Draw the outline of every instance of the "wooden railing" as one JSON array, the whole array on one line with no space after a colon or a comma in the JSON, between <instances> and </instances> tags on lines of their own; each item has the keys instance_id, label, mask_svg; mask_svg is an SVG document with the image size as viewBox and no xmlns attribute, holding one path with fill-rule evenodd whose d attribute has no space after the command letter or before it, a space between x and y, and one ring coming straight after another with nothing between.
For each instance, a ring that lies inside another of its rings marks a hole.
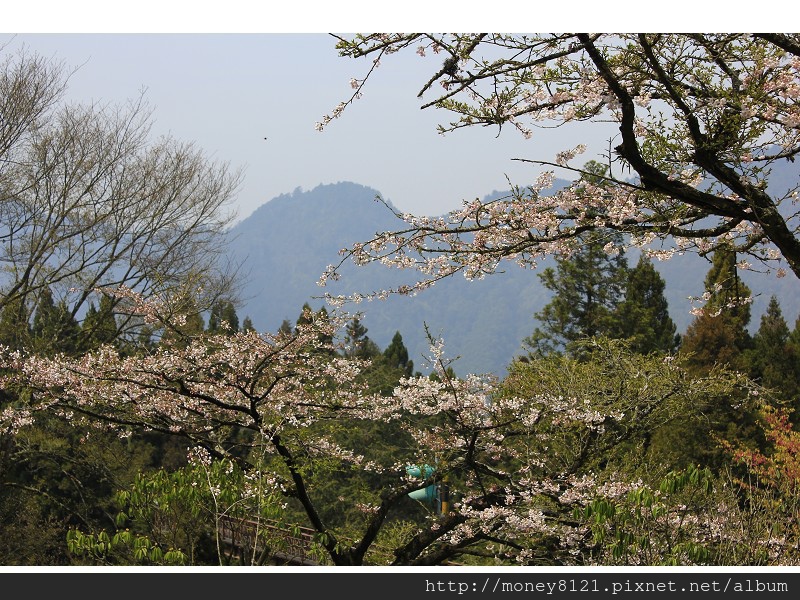
<instances>
[{"instance_id":1,"label":"wooden railing","mask_svg":"<svg viewBox=\"0 0 800 600\"><path fill-rule=\"evenodd\" d=\"M303 527L296 527L290 528L268 520L256 521L226 517L221 517L218 524L219 537L224 543L229 545L238 553L245 553L251 556L266 552L271 558L271 562L277 562L282 564L305 565L316 565L321 564L319 557L314 555L313 548L314 530Z\"/></svg>"}]
</instances>

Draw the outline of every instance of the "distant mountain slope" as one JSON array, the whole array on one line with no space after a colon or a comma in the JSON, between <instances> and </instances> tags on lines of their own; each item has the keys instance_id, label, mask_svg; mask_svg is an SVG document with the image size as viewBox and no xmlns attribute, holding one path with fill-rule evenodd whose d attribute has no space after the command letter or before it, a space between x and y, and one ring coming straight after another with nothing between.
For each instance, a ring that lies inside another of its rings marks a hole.
<instances>
[{"instance_id":1,"label":"distant mountain slope","mask_svg":"<svg viewBox=\"0 0 800 600\"><path fill-rule=\"evenodd\" d=\"M378 232L397 228L400 223L382 204L375 201L378 191L348 181L282 195L269 201L231 229L230 255L233 260L242 262L245 280L242 292L242 306L237 310L241 319L248 315L258 330L274 332L285 318L294 323L305 301L316 309L324 304L317 298L327 291L336 294L379 289L410 281L414 275L374 265L358 268L348 266L341 281L322 289L315 283L328 264L337 262L339 250ZM538 325L533 316L550 300L550 292L541 285L536 271L524 270L509 262L502 273L473 282L457 277L437 283L434 287L414 297L398 297L351 306L350 311L362 310L369 337L384 349L399 330L417 368L427 372L423 357L428 354L423 325L444 338L449 356L462 356L454 366L457 373L492 372L502 375L512 358L520 352L521 342ZM691 321L687 296L701 294L709 263L693 254L655 264L666 281L671 316L682 333ZM792 274L782 279L747 272L743 278L755 293L751 329L756 330L771 294L777 294L790 329L800 310L800 286ZM629 254L629 264L635 264L635 257Z\"/></svg>"}]
</instances>

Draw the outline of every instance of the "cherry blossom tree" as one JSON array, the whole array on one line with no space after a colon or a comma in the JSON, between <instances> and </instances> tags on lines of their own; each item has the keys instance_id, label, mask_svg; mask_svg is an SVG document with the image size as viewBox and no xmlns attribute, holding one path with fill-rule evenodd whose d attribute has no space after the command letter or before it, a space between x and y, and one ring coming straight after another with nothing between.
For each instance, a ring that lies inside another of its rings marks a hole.
<instances>
[{"instance_id":1,"label":"cherry blossom tree","mask_svg":"<svg viewBox=\"0 0 800 600\"><path fill-rule=\"evenodd\" d=\"M793 164L800 147L800 38L795 34L561 34L513 35L479 33L475 34L371 34L337 39L341 56L373 59L368 73L351 81L355 93L316 125L322 131L368 90L368 80L376 67L390 64L393 53L414 51L421 56L440 55L441 66L419 90L423 108L440 108L454 118L438 126L441 134L472 126L510 127L535 140L537 128L579 123L586 128L611 121L619 131L609 144L606 175L589 184L578 180L563 190L550 191L557 170L578 176L591 175L571 162L586 146L565 149L554 157L518 158L544 169L531 185L513 186L509 197L485 202L476 199L440 218L396 213L403 225L342 250L341 263L329 266L319 283L338 277L341 264L351 258L358 265L376 261L392 267L416 267L425 277L417 285L374 292L374 296L415 292L458 272L472 280L495 272L502 260L533 268L547 254L569 255L586 230L605 229L625 233L631 244L660 259L692 250L704 255L724 244L743 257L738 268L764 267L782 278L789 270L800 277L799 217L795 207L799 182L772 178L775 167Z\"/></svg>"},{"instance_id":2,"label":"cherry blossom tree","mask_svg":"<svg viewBox=\"0 0 800 600\"><path fill-rule=\"evenodd\" d=\"M341 354L330 342L349 319L335 312L318 319L311 313L292 331L266 335L250 331L199 335L187 343L164 342L151 353L129 356L108 345L81 357L39 357L7 349L2 353L3 385L29 390L2 412L2 432L8 436L36 421L38 414L59 414L75 423L110 429L124 437L143 430L178 436L194 454L203 453L211 461L229 461L253 480L273 482L265 494L280 494L303 516L300 525L313 528L319 545L334 565L386 564L431 565L454 561L500 561L525 564L580 564L592 542L589 525L574 518L574 511L598 496L618 497L636 483L621 457L642 442L644 432L689 412L709 395L730 394L748 383L738 376L691 378L677 362L627 353L623 344L594 343L593 360L583 364L564 358L519 365L504 387L491 377L454 378L441 341L432 340L431 358L435 376L403 377L390 395L371 393L359 376L369 361ZM354 446L338 433L376 423L397 423L409 440L390 454L372 452L369 445ZM356 525L342 526L327 518L320 486L345 475L365 480L359 496L334 500L339 509L362 514ZM397 517L399 509L412 503L408 493L445 482L451 495L446 510L420 511L418 520ZM125 290L123 300L151 321L158 320L162 307Z\"/></svg>"}]
</instances>

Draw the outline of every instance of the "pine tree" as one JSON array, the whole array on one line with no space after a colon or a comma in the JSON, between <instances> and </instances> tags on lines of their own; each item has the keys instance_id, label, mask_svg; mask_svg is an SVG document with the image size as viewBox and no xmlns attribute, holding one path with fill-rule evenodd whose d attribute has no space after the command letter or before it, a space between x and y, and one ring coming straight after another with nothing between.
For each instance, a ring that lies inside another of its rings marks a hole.
<instances>
[{"instance_id":1,"label":"pine tree","mask_svg":"<svg viewBox=\"0 0 800 600\"><path fill-rule=\"evenodd\" d=\"M677 328L669 315L668 303L664 295L665 283L649 259L642 255L634 268L629 271L625 289L625 299L617 308L617 320L620 330L620 337L629 341L634 352L645 354L656 352L668 354L676 350L680 339L676 332Z\"/></svg>"},{"instance_id":2,"label":"pine tree","mask_svg":"<svg viewBox=\"0 0 800 600\"><path fill-rule=\"evenodd\" d=\"M349 357L366 358L373 358L381 353L378 347L366 334L368 330L362 323L358 316L354 316L345 328L345 355Z\"/></svg>"},{"instance_id":3,"label":"pine tree","mask_svg":"<svg viewBox=\"0 0 800 600\"><path fill-rule=\"evenodd\" d=\"M32 346L35 351L44 354L54 354L60 352L74 354L77 350L80 327L63 299L55 304L50 288L44 287L39 298L34 315L32 326Z\"/></svg>"},{"instance_id":4,"label":"pine tree","mask_svg":"<svg viewBox=\"0 0 800 600\"><path fill-rule=\"evenodd\" d=\"M308 301L302 305L301 312L296 321L296 326L307 325L313 322L314 313Z\"/></svg>"},{"instance_id":5,"label":"pine tree","mask_svg":"<svg viewBox=\"0 0 800 600\"><path fill-rule=\"evenodd\" d=\"M307 301L303 306L300 314L296 322L296 328L315 322L326 323L329 319L327 309L323 306L315 313ZM321 350L326 353L332 353L333 335L327 334L319 334L318 340L319 344L315 349L317 352ZM280 329L284 331L284 325L289 325L285 320Z\"/></svg>"},{"instance_id":6,"label":"pine tree","mask_svg":"<svg viewBox=\"0 0 800 600\"><path fill-rule=\"evenodd\" d=\"M241 330L244 332L252 332L256 331L252 321L249 316L245 316L244 321L243 319Z\"/></svg>"},{"instance_id":7,"label":"pine tree","mask_svg":"<svg viewBox=\"0 0 800 600\"><path fill-rule=\"evenodd\" d=\"M779 399L795 405L800 397L800 366L798 350L790 341L790 331L782 313L780 305L776 297L772 295L766 311L761 317L760 326L753 338L753 347L750 353L751 376L765 386L773 390Z\"/></svg>"},{"instance_id":8,"label":"pine tree","mask_svg":"<svg viewBox=\"0 0 800 600\"><path fill-rule=\"evenodd\" d=\"M582 245L570 256L556 257L556 268L548 267L539 276L545 286L555 294L550 302L534 316L543 324L522 342L536 354L544 355L569 349L570 344L580 339L603 335L610 337L619 337L619 326L617 318L617 309L624 296L624 289L628 271L626 259L622 250L622 235L616 232L593 231L582 236Z\"/></svg>"},{"instance_id":9,"label":"pine tree","mask_svg":"<svg viewBox=\"0 0 800 600\"><path fill-rule=\"evenodd\" d=\"M205 329L205 322L202 315L198 309L196 299L189 297L184 297L178 312L183 315L184 319L182 322L173 325L165 330L161 338L162 342L166 342L179 347L185 347L194 338L204 333Z\"/></svg>"},{"instance_id":10,"label":"pine tree","mask_svg":"<svg viewBox=\"0 0 800 600\"><path fill-rule=\"evenodd\" d=\"M749 301L751 294L750 290L739 278L736 266L736 254L731 250L721 248L714 252L712 259L712 265L705 279L706 303L702 311L689 326L681 341L681 351L692 355L689 361L695 368L701 371L706 370L715 364L726 365L737 370L747 370L746 359L743 354L751 345L752 340L747 329L751 315Z\"/></svg>"},{"instance_id":11,"label":"pine tree","mask_svg":"<svg viewBox=\"0 0 800 600\"><path fill-rule=\"evenodd\" d=\"M19 350L27 346L30 342L30 335L31 335L28 310L21 298L16 298L5 303L0 314L0 345L8 346L12 349Z\"/></svg>"},{"instance_id":12,"label":"pine tree","mask_svg":"<svg viewBox=\"0 0 800 600\"><path fill-rule=\"evenodd\" d=\"M99 302L99 308L96 308L92 301L81 326L79 349L83 351L93 350L104 344L111 344L116 341L118 334L118 326L113 312L114 306L113 300L108 295L102 295Z\"/></svg>"},{"instance_id":13,"label":"pine tree","mask_svg":"<svg viewBox=\"0 0 800 600\"><path fill-rule=\"evenodd\" d=\"M414 366L413 361L409 360L409 355L406 347L403 342L401 334L398 330L394 335L390 344L386 349L383 354L386 363L389 367L400 370L405 378L412 375Z\"/></svg>"},{"instance_id":14,"label":"pine tree","mask_svg":"<svg viewBox=\"0 0 800 600\"><path fill-rule=\"evenodd\" d=\"M228 300L219 300L213 304L210 312L208 325L207 329L208 333L214 334L225 333L231 335L239 331L239 319L234 306L232 302Z\"/></svg>"},{"instance_id":15,"label":"pine tree","mask_svg":"<svg viewBox=\"0 0 800 600\"><path fill-rule=\"evenodd\" d=\"M346 325L345 336L345 344L346 342L345 354L350 357L355 357L361 348L368 329L362 324L358 316L356 316Z\"/></svg>"},{"instance_id":16,"label":"pine tree","mask_svg":"<svg viewBox=\"0 0 800 600\"><path fill-rule=\"evenodd\" d=\"M279 332L287 336L293 334L293 327L288 319L284 319L281 324L279 328Z\"/></svg>"},{"instance_id":17,"label":"pine tree","mask_svg":"<svg viewBox=\"0 0 800 600\"><path fill-rule=\"evenodd\" d=\"M750 317L749 299L751 290L738 278L735 253L722 247L713 254L711 267L705 279L706 303L701 313L697 315L682 338L680 352L686 356L687 369L696 376L704 376L722 367L744 373L748 372L747 350L752 342L747 327ZM695 448L696 460L715 468L720 468L726 458L719 445L709 441L717 439L755 444L760 443L756 426L756 413L751 399L744 393L739 397L709 399L708 404L702 407L702 419L674 422L665 433L669 444L681 444Z\"/></svg>"}]
</instances>

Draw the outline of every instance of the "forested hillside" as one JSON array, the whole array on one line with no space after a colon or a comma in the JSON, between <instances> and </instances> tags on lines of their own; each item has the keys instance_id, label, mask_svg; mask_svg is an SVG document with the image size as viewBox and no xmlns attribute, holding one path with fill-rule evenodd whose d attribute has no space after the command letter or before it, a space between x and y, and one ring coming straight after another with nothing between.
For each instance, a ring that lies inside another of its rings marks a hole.
<instances>
[{"instance_id":1,"label":"forested hillside","mask_svg":"<svg viewBox=\"0 0 800 600\"><path fill-rule=\"evenodd\" d=\"M327 265L339 261L339 250L376 233L397 227L398 219L376 198L381 192L355 183L345 182L292 192L270 200L231 229L230 258L242 266L243 283L238 314L250 317L257 330L275 331L284 319L294 319L302 305L307 302L316 308L323 306L322 293L343 294L374 291L414 280L414 272L391 271L372 264L357 269L348 264L342 280L323 289L315 283ZM348 305L348 310L364 312L363 322L369 331L368 335L384 348L397 330L401 332L417 367L425 369L421 357L429 355L424 325L443 337L450 352L462 356L454 367L459 374L489 372L502 374L514 356L521 352L523 339L538 325L534 316L548 301L552 295L537 275L554 262L548 258L535 271L507 264L503 271L479 281L468 281L461 277L447 279L413 298L393 296L387 299ZM703 280L711 262L691 253L653 264L666 280L665 296L669 304L669 313L681 334L692 321L690 297L703 294ZM795 292L795 276L782 277L746 271L742 275L754 294L750 327L754 332L772 294L778 297L787 320L792 324L800 311L800 297ZM778 186L791 176L792 164L775 178ZM628 263L635 266L638 254L629 250ZM487 195L484 200L504 196L496 191ZM561 188L568 182L557 180L552 189Z\"/></svg>"},{"instance_id":2,"label":"forested hillside","mask_svg":"<svg viewBox=\"0 0 800 600\"><path fill-rule=\"evenodd\" d=\"M428 103L456 114L449 128L507 124L525 134L540 120L614 121L622 136L613 163L572 162L583 148L562 152L551 163L577 176L566 184L545 172L527 187L470 200L448 215L392 217L391 205L374 201L377 191L350 182L279 196L231 229L226 211L239 174L172 139L150 140L144 107L82 106L64 101L65 74L56 63L23 53L6 59L0 75L0 563L15 565L128 565L540 566L791 566L800 564L800 416L800 326L796 291L800 268L800 214L794 210L800 188L794 164L800 149L800 36L779 34L376 34L338 40L342 56L382 56L412 50L449 55L427 85L443 96ZM359 97L367 80L353 80L354 95L317 125L322 131ZM339 295L349 295L348 314L334 307ZM388 286L387 300L364 300ZM421 360L430 341L431 368Z\"/></svg>"}]
</instances>

